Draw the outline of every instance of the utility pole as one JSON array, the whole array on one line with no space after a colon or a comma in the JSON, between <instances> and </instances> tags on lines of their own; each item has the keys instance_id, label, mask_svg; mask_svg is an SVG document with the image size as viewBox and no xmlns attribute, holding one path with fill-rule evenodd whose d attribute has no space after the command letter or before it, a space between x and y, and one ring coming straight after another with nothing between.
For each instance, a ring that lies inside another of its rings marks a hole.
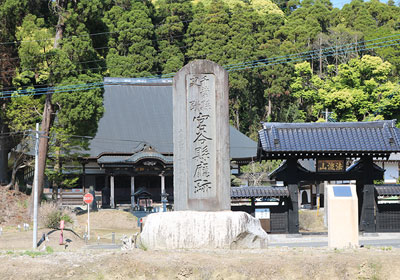
<instances>
[{"instance_id":1,"label":"utility pole","mask_svg":"<svg viewBox=\"0 0 400 280\"><path fill-rule=\"evenodd\" d=\"M321 36L319 39L319 76L321 79L322 75L322 49Z\"/></svg>"},{"instance_id":2,"label":"utility pole","mask_svg":"<svg viewBox=\"0 0 400 280\"><path fill-rule=\"evenodd\" d=\"M329 115L333 113L334 112L330 112L329 113L328 108L326 108L325 111L321 112L324 117L326 122L329 122Z\"/></svg>"},{"instance_id":3,"label":"utility pole","mask_svg":"<svg viewBox=\"0 0 400 280\"><path fill-rule=\"evenodd\" d=\"M326 108L325 116L326 118L326 122L328 122L328 117L329 111L328 113L328 108Z\"/></svg>"},{"instance_id":4,"label":"utility pole","mask_svg":"<svg viewBox=\"0 0 400 280\"><path fill-rule=\"evenodd\" d=\"M33 249L37 249L37 234L38 220L37 222L38 214L38 164L39 144L40 140L39 135L39 123L36 123L36 135L35 140L36 138L35 149L35 159L34 180L33 188L34 194L34 199L33 220Z\"/></svg>"}]
</instances>

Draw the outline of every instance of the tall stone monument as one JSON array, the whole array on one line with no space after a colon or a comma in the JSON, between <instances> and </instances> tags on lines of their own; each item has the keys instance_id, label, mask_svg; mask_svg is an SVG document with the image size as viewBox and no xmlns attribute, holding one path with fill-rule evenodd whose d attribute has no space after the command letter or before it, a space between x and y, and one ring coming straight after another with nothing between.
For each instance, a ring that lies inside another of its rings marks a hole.
<instances>
[{"instance_id":1,"label":"tall stone monument","mask_svg":"<svg viewBox=\"0 0 400 280\"><path fill-rule=\"evenodd\" d=\"M222 67L215 63L207 60L196 60L183 67L175 76L173 82L173 106L174 164L174 190L174 207L176 211L184 210L211 211L230 210L230 169L229 146L229 110L228 99L229 95L228 80L228 74Z\"/></svg>"},{"instance_id":2,"label":"tall stone monument","mask_svg":"<svg viewBox=\"0 0 400 280\"><path fill-rule=\"evenodd\" d=\"M213 62L206 60L198 60L190 63L182 68L175 76L173 82L173 130L174 152L174 212L155 213L146 217L140 239L141 244L147 249L158 249L251 248L263 248L267 246L268 237L261 227L259 220L244 212L230 212L230 178L228 80L228 74L222 67Z\"/></svg>"}]
</instances>

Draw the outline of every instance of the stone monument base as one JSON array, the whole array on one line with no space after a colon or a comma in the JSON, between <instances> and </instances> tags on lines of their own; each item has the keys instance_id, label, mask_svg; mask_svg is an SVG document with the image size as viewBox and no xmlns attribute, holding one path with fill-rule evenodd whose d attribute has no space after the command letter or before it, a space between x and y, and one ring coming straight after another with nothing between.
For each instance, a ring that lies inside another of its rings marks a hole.
<instances>
[{"instance_id":1,"label":"stone monument base","mask_svg":"<svg viewBox=\"0 0 400 280\"><path fill-rule=\"evenodd\" d=\"M215 212L181 211L154 213L146 217L143 230L140 236L140 242L143 247L151 250L164 249L213 249L217 248L232 249L266 248L268 241L267 233L262 229L259 220L244 212L221 211Z\"/></svg>"}]
</instances>

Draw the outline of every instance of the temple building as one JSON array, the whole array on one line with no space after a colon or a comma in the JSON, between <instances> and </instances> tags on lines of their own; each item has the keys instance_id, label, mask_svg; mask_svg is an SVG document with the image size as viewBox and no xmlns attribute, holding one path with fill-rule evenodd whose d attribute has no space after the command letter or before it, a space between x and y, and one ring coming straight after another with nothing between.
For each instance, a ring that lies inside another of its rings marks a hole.
<instances>
[{"instance_id":1,"label":"temple building","mask_svg":"<svg viewBox=\"0 0 400 280\"><path fill-rule=\"evenodd\" d=\"M103 206L115 207L122 204L130 204L135 207L141 198L150 199L155 202L161 202L163 194L169 203L173 202L173 120L172 79L142 79L120 78L104 78L104 103L105 113L99 122L97 134L91 141L86 155L80 158L83 172L82 185L86 188L93 186L97 192L101 191ZM256 158L257 144L249 138L234 128L230 126L230 155L232 168L237 170L242 164L246 164Z\"/></svg>"}]
</instances>

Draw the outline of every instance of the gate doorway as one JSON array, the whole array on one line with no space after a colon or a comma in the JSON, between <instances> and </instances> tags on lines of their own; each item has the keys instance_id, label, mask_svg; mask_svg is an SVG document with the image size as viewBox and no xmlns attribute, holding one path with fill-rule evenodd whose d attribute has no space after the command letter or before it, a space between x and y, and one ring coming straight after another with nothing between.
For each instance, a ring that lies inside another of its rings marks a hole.
<instances>
[{"instance_id":1,"label":"gate doorway","mask_svg":"<svg viewBox=\"0 0 400 280\"><path fill-rule=\"evenodd\" d=\"M272 180L283 181L289 192L288 228L289 233L299 233L299 198L299 186L305 182L312 182L354 180L356 184L359 206L359 227L362 232L376 232L374 180L383 180L385 170L373 163L374 158L389 158L390 154L400 152L400 129L396 128L396 121L391 121L332 123L263 123L263 129L259 131L259 137L257 155L259 160L284 160L281 166L269 175ZM315 159L315 171L311 171L305 168L298 162L303 159ZM381 207L382 218L386 211ZM352 162L351 166L347 167L347 162Z\"/></svg>"}]
</instances>

